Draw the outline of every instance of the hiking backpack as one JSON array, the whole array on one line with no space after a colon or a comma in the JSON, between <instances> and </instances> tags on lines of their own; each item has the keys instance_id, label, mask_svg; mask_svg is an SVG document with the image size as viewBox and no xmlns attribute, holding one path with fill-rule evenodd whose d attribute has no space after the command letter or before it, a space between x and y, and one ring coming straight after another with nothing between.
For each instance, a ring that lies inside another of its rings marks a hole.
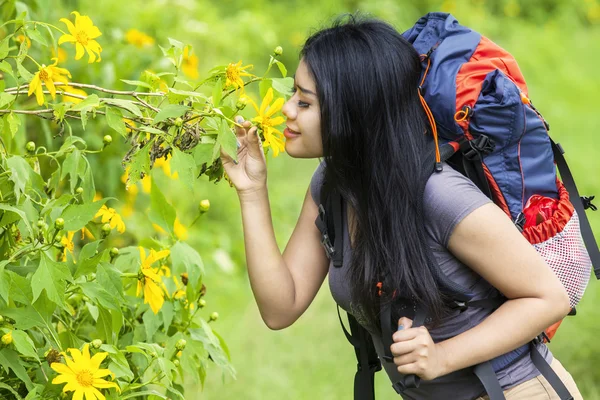
<instances>
[{"instance_id":1,"label":"hiking backpack","mask_svg":"<svg viewBox=\"0 0 600 400\"><path fill-rule=\"evenodd\" d=\"M435 149L428 157L427 166L433 174L442 170L442 162L447 162L470 179L511 218L524 236L544 258L566 288L573 313L585 290L593 266L596 277L600 280L600 254L585 212L589 208L596 211L592 197L581 197L565 159L562 147L548 136L549 125L528 98L527 86L515 60L508 52L478 33L460 25L452 15L445 13L428 13L403 35L421 55L423 70L419 91L433 130ZM527 354L563 400L573 398L535 346L541 341L549 341L558 327L558 322L527 345L472 368L491 400L503 400L504 396L495 373ZM354 399L374 400L374 373L382 368L369 333L348 313L350 332L345 328L338 308L338 314L344 333L355 349L358 365L354 383ZM342 209L345 203L339 194L325 183L322 188L318 216L315 222L321 232L323 245L335 268L343 265ZM463 310L469 307L498 308L504 301L504 297L472 301L469 291L454 285L435 264L432 269L440 288L454 300L450 307ZM391 318L390 304L382 304L380 317L385 361L393 361L390 350L395 323ZM416 375L399 375L392 386L400 394L407 389L419 387L420 381ZM412 326L423 325L427 316L416 304ZM386 285L384 281L378 284L379 291ZM557 176L557 166L562 179Z\"/></svg>"}]
</instances>

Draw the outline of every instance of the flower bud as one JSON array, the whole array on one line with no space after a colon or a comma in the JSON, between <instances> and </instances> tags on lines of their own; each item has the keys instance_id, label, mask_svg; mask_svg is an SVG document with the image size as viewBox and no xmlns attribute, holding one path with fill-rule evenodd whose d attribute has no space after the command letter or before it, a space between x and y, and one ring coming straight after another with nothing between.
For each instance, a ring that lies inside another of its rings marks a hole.
<instances>
[{"instance_id":1,"label":"flower bud","mask_svg":"<svg viewBox=\"0 0 600 400\"><path fill-rule=\"evenodd\" d=\"M176 354L176 356L177 358L181 358L182 354L182 351L178 351Z\"/></svg>"},{"instance_id":2,"label":"flower bud","mask_svg":"<svg viewBox=\"0 0 600 400\"><path fill-rule=\"evenodd\" d=\"M81 195L84 191L85 190L81 187L78 187L75 192L77 193L75 194Z\"/></svg>"},{"instance_id":3,"label":"flower bud","mask_svg":"<svg viewBox=\"0 0 600 400\"><path fill-rule=\"evenodd\" d=\"M98 339L96 339L91 342L91 346L96 349L99 349L102 345L103 344L102 340Z\"/></svg>"},{"instance_id":4,"label":"flower bud","mask_svg":"<svg viewBox=\"0 0 600 400\"><path fill-rule=\"evenodd\" d=\"M27 151L27 152L32 153L35 151L36 147L36 146L35 142L31 141L29 141L26 145L25 147Z\"/></svg>"},{"instance_id":5,"label":"flower bud","mask_svg":"<svg viewBox=\"0 0 600 400\"><path fill-rule=\"evenodd\" d=\"M111 226L107 223L103 225L101 229L101 234L102 238L106 238L111 232Z\"/></svg>"},{"instance_id":6,"label":"flower bud","mask_svg":"<svg viewBox=\"0 0 600 400\"><path fill-rule=\"evenodd\" d=\"M185 339L181 339L179 340L178 340L175 346L175 348L179 351L183 351L185 348L187 343Z\"/></svg>"},{"instance_id":7,"label":"flower bud","mask_svg":"<svg viewBox=\"0 0 600 400\"><path fill-rule=\"evenodd\" d=\"M62 218L57 218L55 221L54 226L56 230L62 230L64 227L64 219Z\"/></svg>"},{"instance_id":8,"label":"flower bud","mask_svg":"<svg viewBox=\"0 0 600 400\"><path fill-rule=\"evenodd\" d=\"M200 202L199 209L201 213L204 213L208 211L210 207L210 201L207 199L205 199Z\"/></svg>"},{"instance_id":9,"label":"flower bud","mask_svg":"<svg viewBox=\"0 0 600 400\"><path fill-rule=\"evenodd\" d=\"M206 305L206 301L204 299L200 299L198 302L199 309L200 308L204 308Z\"/></svg>"},{"instance_id":10,"label":"flower bud","mask_svg":"<svg viewBox=\"0 0 600 400\"><path fill-rule=\"evenodd\" d=\"M103 142L104 146L107 146L111 144L113 139L111 135L105 135L103 138Z\"/></svg>"},{"instance_id":11,"label":"flower bud","mask_svg":"<svg viewBox=\"0 0 600 400\"><path fill-rule=\"evenodd\" d=\"M176 359L177 360L173 360L173 364L177 367L181 366L180 365L180 361Z\"/></svg>"},{"instance_id":12,"label":"flower bud","mask_svg":"<svg viewBox=\"0 0 600 400\"><path fill-rule=\"evenodd\" d=\"M62 241L63 235L59 233L55 236L55 240L58 244L59 243Z\"/></svg>"},{"instance_id":13,"label":"flower bud","mask_svg":"<svg viewBox=\"0 0 600 400\"><path fill-rule=\"evenodd\" d=\"M39 219L41 220L38 220L36 226L37 224L37 227L41 229L42 228L44 227L45 223L43 219Z\"/></svg>"},{"instance_id":14,"label":"flower bud","mask_svg":"<svg viewBox=\"0 0 600 400\"><path fill-rule=\"evenodd\" d=\"M244 96L243 96L239 98L236 103L236 108L239 110L243 110L246 106L248 102L247 98Z\"/></svg>"},{"instance_id":15,"label":"flower bud","mask_svg":"<svg viewBox=\"0 0 600 400\"><path fill-rule=\"evenodd\" d=\"M283 52L283 48L281 46L277 46L274 50L274 54L277 56L281 56Z\"/></svg>"},{"instance_id":16,"label":"flower bud","mask_svg":"<svg viewBox=\"0 0 600 400\"><path fill-rule=\"evenodd\" d=\"M158 356L158 354L154 351L153 351L149 353L152 358L157 358Z\"/></svg>"},{"instance_id":17,"label":"flower bud","mask_svg":"<svg viewBox=\"0 0 600 400\"><path fill-rule=\"evenodd\" d=\"M0 324L4 323L4 317L0 315Z\"/></svg>"},{"instance_id":18,"label":"flower bud","mask_svg":"<svg viewBox=\"0 0 600 400\"><path fill-rule=\"evenodd\" d=\"M212 312L214 313L211 313L210 317L210 321L216 321L218 319L219 315L217 312Z\"/></svg>"},{"instance_id":19,"label":"flower bud","mask_svg":"<svg viewBox=\"0 0 600 400\"><path fill-rule=\"evenodd\" d=\"M2 344L7 345L11 344L13 342L12 333L13 332L9 332L1 337L0 342L1 340Z\"/></svg>"},{"instance_id":20,"label":"flower bud","mask_svg":"<svg viewBox=\"0 0 600 400\"><path fill-rule=\"evenodd\" d=\"M183 119L181 117L177 117L174 122L174 125L178 127L181 127L183 124Z\"/></svg>"},{"instance_id":21,"label":"flower bud","mask_svg":"<svg viewBox=\"0 0 600 400\"><path fill-rule=\"evenodd\" d=\"M119 249L115 247L114 247L110 249L109 253L111 257L112 258L113 258L119 255Z\"/></svg>"}]
</instances>

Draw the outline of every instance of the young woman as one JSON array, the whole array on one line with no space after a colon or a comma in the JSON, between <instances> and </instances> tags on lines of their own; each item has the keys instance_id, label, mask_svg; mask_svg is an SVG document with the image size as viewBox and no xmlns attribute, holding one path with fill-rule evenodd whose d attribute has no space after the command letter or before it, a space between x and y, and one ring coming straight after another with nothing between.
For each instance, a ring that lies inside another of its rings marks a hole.
<instances>
[{"instance_id":1,"label":"young woman","mask_svg":"<svg viewBox=\"0 0 600 400\"><path fill-rule=\"evenodd\" d=\"M508 218L472 182L446 164L440 174L423 172L423 157L431 140L431 129L417 92L421 69L418 52L393 28L382 21L352 17L312 35L305 44L295 76L294 94L282 109L287 121L285 152L296 158L324 158L308 188L296 227L282 255L278 248L273 231L267 187L267 169L256 127L243 120L237 134L240 145L237 165L223 153L224 168L237 190L241 204L249 280L263 320L270 329L283 329L294 323L310 305L328 272L333 299L370 331L380 357L384 352L379 325L379 305L375 288L378 276L385 274L387 284L409 298L416 298L432 318L422 327L414 328L399 306L393 310L401 329L393 334L393 362L382 362L388 374L415 374L422 379L420 387L402 392L403 399L477 399L486 394L470 367L512 351L526 343L569 312L569 300L563 285ZM332 182L344 200L344 265L333 269L321 244L321 234L315 225L322 181ZM527 356L495 372L507 399L553 399L558 398ZM424 266L431 255L449 279L470 290L481 299L501 292L508 300L496 310L470 308L462 312L449 310L430 269ZM538 348L575 398L581 398L574 381L543 343Z\"/></svg>"}]
</instances>

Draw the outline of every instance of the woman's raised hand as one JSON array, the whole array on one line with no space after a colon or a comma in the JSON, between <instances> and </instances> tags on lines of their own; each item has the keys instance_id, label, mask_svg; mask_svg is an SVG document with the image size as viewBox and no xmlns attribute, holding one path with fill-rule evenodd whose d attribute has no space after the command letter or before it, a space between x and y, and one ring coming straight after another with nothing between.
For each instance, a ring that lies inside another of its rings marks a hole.
<instances>
[{"instance_id":1,"label":"woman's raised hand","mask_svg":"<svg viewBox=\"0 0 600 400\"><path fill-rule=\"evenodd\" d=\"M266 182L267 172L265 155L263 149L262 143L257 131L257 127L251 127L250 121L245 121L241 116L237 116L236 121L240 126L236 125L235 130L238 142L237 163L221 149L221 157L225 171L239 194L249 193L266 187Z\"/></svg>"}]
</instances>

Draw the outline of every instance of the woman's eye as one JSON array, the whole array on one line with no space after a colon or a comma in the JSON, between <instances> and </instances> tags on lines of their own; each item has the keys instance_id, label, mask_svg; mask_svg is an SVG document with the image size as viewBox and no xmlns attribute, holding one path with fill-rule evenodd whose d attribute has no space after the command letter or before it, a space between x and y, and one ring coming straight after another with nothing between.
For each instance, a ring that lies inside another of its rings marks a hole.
<instances>
[{"instance_id":1,"label":"woman's eye","mask_svg":"<svg viewBox=\"0 0 600 400\"><path fill-rule=\"evenodd\" d=\"M308 106L311 105L307 103L302 101L298 101L298 106L304 108L310 107Z\"/></svg>"}]
</instances>

